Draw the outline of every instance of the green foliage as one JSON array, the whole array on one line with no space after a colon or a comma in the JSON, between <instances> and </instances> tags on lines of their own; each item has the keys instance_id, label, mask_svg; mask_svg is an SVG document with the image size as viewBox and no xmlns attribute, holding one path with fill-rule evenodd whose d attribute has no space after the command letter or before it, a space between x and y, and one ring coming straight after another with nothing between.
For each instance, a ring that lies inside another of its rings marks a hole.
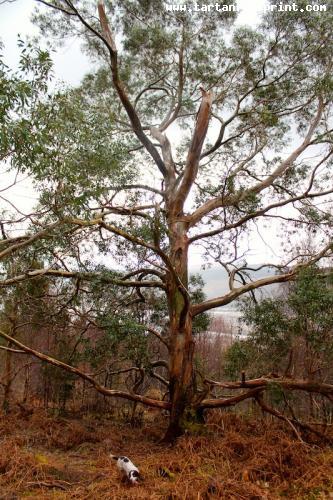
<instances>
[{"instance_id":1,"label":"green foliage","mask_svg":"<svg viewBox=\"0 0 333 500\"><path fill-rule=\"evenodd\" d=\"M194 304L199 303L204 301L206 297L203 291L204 283L203 279L200 274L195 274L190 276L189 283L189 288L191 299ZM207 331L209 326L210 320L208 313L203 313L198 315L193 319L192 330L195 335L201 332Z\"/></svg>"},{"instance_id":2,"label":"green foliage","mask_svg":"<svg viewBox=\"0 0 333 500\"><path fill-rule=\"evenodd\" d=\"M264 108L261 112L261 118L263 125L265 125L267 127L273 127L277 125L278 123L278 116L268 108Z\"/></svg>"},{"instance_id":3,"label":"green foliage","mask_svg":"<svg viewBox=\"0 0 333 500\"><path fill-rule=\"evenodd\" d=\"M227 377L234 381L239 379L241 371L247 369L250 364L254 358L255 351L254 347L250 342L242 340L236 340L227 351L225 355L224 362L224 372Z\"/></svg>"},{"instance_id":4,"label":"green foliage","mask_svg":"<svg viewBox=\"0 0 333 500\"><path fill-rule=\"evenodd\" d=\"M52 64L49 53L19 39L18 43L21 50L21 54L18 69L15 73L5 64L2 52L4 46L0 45L0 159L9 159L14 166L21 169L31 166L44 148L45 134L44 126L39 122L43 115L43 100L47 97L48 84L51 74Z\"/></svg>"},{"instance_id":5,"label":"green foliage","mask_svg":"<svg viewBox=\"0 0 333 500\"><path fill-rule=\"evenodd\" d=\"M23 281L14 287L2 288L0 293L3 303L3 309L0 313L0 316L4 316L7 320L10 315L9 310L16 309L15 320L19 321L19 318L26 321L29 319L32 325L41 324L46 318L48 313L44 297L48 290L50 284L45 276L40 276L32 280ZM4 275L8 277L19 275L27 269L31 270L43 268L43 263L35 259L34 255L29 250L20 254L20 258L10 257L2 262L1 268Z\"/></svg>"},{"instance_id":6,"label":"green foliage","mask_svg":"<svg viewBox=\"0 0 333 500\"><path fill-rule=\"evenodd\" d=\"M291 337L288 333L290 327L288 319L285 314L284 309L284 301L281 299L266 299L258 304L253 305L250 301L244 301L243 308L245 323L252 328L251 338L254 344L261 350L269 350L271 354L274 353L274 358L284 356L290 347Z\"/></svg>"},{"instance_id":7,"label":"green foliage","mask_svg":"<svg viewBox=\"0 0 333 500\"><path fill-rule=\"evenodd\" d=\"M233 166L250 154L255 146L264 145L267 167L279 160L281 151L289 140L291 131L297 128L302 134L315 110L319 94L328 99L332 98L332 83L329 58L332 47L331 33L332 15L331 8L324 13L308 12L275 12L267 13L258 29L234 25L237 14L233 12L219 12L214 9L210 13L185 11L169 12L162 0L145 1L123 0L119 2L105 2L107 14L113 32L118 35L119 71L123 84L144 125L155 124L162 120L177 101L180 71L179 62L184 59L184 71L178 125L186 131L176 158L180 173L184 164L184 154L190 140L189 134L197 108L199 85L215 90L214 112L217 117L232 114L238 100L241 105L240 114L230 123L229 138L215 160L200 169L198 180L201 189L196 192L198 205L210 198L213 188L218 194L225 193L225 186L231 192L249 187L256 177L264 175L263 164L253 162L233 177ZM78 204L86 190L106 194L100 186L107 186L107 179L95 178L95 168L103 170L107 155L123 168L114 168L118 176L130 162L125 154L126 146L132 146L135 153L129 156L146 171L147 155L137 149L138 143L134 134L128 131L128 118L115 93L108 65L108 53L99 39L84 32L82 37L88 55L100 63L95 72L86 76L81 87L71 99L77 103L89 131L98 129L96 136L105 149L105 157L88 134L83 134L81 143L89 146L90 155L78 148L74 164L66 167L65 178L70 176L67 170L88 172L87 184L79 175L78 185L85 189L71 191L65 201L70 201L73 193ZM66 16L55 10L45 10L41 7L34 17L45 39L54 34L61 44L67 36L77 32L81 24L75 16ZM79 1L74 5L95 30L100 29L96 13L96 1ZM296 189L301 175L289 175L289 169L283 182L289 189ZM260 199L245 204L239 209L249 212L260 205ZM66 135L72 137L78 129L76 119ZM236 215L230 207L227 215L230 222ZM321 127L317 134L328 132ZM205 46L205 40L209 40L209 51ZM108 139L113 135L111 148ZM133 169L126 174L133 176Z\"/></svg>"},{"instance_id":8,"label":"green foliage","mask_svg":"<svg viewBox=\"0 0 333 500\"><path fill-rule=\"evenodd\" d=\"M86 347L85 352L85 358L91 363L93 367L97 367L105 360L117 359L119 361L131 361L137 366L149 366L148 338L142 325L129 316L111 315L105 314L98 318L98 324L102 331L97 335L97 339Z\"/></svg>"},{"instance_id":9,"label":"green foliage","mask_svg":"<svg viewBox=\"0 0 333 500\"><path fill-rule=\"evenodd\" d=\"M318 267L311 267L300 272L295 284L291 285L288 294L283 298L265 299L255 305L249 300L243 301L244 322L250 327L249 339L236 342L226 353L225 373L233 379L238 378L241 370L247 370L248 375L256 375L285 368L290 350L294 350L301 346L306 352L301 356L314 357L321 367L331 363L333 359L333 290L328 273L322 272Z\"/></svg>"},{"instance_id":10,"label":"green foliage","mask_svg":"<svg viewBox=\"0 0 333 500\"><path fill-rule=\"evenodd\" d=\"M212 11L208 13L184 11L170 12L162 0L147 1L123 0L119 2L104 2L112 30L117 36L119 71L124 87L146 130L163 119L174 106L178 98L181 58L184 63L179 117L176 124L185 130L175 158L180 174L183 169L198 101L198 86L215 89L214 115L231 116L238 101L241 108L239 114L230 122L228 138L216 157L200 168L196 183L201 187L194 193L197 206L213 196L223 196L247 189L257 179L269 173L281 160L281 152L289 142L292 129L303 135L315 111L319 94L329 100L332 96L332 81L328 54L332 46L331 34L332 12L268 12L258 29L235 25L236 13ZM105 200L111 185L119 186L147 172L148 156L139 146L135 134L129 130L127 114L119 104L107 62L109 55L100 40L85 33L82 37L88 55L99 64L95 71L84 78L82 86L59 97L60 103L54 103L58 117L52 132L58 139L59 153L52 162L46 160L36 170L39 180L47 177L51 185L46 186L43 201L45 205L67 206L66 212L84 212L94 198ZM42 9L34 17L45 39L55 34L60 43L79 29L80 23L75 16L64 16L60 11ZM250 213L262 205L262 195L244 197L238 207L227 207L223 214L217 211L211 215L211 224L226 217L230 225L241 214ZM297 167L289 167L280 184L274 187L274 195L283 193L286 187L291 195L308 173L309 167L303 163ZM95 30L100 30L96 12L96 1L78 1L75 5ZM265 163L252 161L236 175L233 168L262 144ZM153 237L149 220L129 228L150 242ZM327 135L327 128L320 126L317 131L318 136ZM228 233L222 243L228 246ZM209 40L209 51L204 45ZM304 211L303 220L309 220ZM248 228L245 223L239 231ZM125 252L120 244L119 251Z\"/></svg>"},{"instance_id":11,"label":"green foliage","mask_svg":"<svg viewBox=\"0 0 333 500\"><path fill-rule=\"evenodd\" d=\"M121 186L127 182L132 182L135 176L134 167L125 152L125 146L112 138L112 119L108 110L97 102L91 102L91 96L86 88L85 92L78 90L56 93L44 107L45 127L47 134L44 144L44 149L37 162L33 165L32 170L39 188L44 188L39 202L44 206L54 205L58 215L72 215L85 214L89 202L107 196L111 187ZM50 115L54 117L50 122Z\"/></svg>"},{"instance_id":12,"label":"green foliage","mask_svg":"<svg viewBox=\"0 0 333 500\"><path fill-rule=\"evenodd\" d=\"M6 64L0 51L0 159L8 159L12 167L33 175L36 187L40 192L40 203L43 208L53 207L58 216L85 214L89 202L108 195L110 187L119 187L128 182L133 182L136 174L135 167L125 151L126 147L113 137L112 122L112 113L107 105L97 98L94 85L99 79L88 75L81 89L65 90L58 90L50 94L48 86L51 75L52 65L49 53L19 39L21 54L18 71L12 72Z\"/></svg>"},{"instance_id":13,"label":"green foliage","mask_svg":"<svg viewBox=\"0 0 333 500\"><path fill-rule=\"evenodd\" d=\"M302 272L295 288L288 297L288 304L293 314L290 327L296 336L305 336L307 343L317 352L326 353L331 356L333 355L333 290L331 286L327 284L326 277L321 275L320 270L315 268L309 268Z\"/></svg>"}]
</instances>

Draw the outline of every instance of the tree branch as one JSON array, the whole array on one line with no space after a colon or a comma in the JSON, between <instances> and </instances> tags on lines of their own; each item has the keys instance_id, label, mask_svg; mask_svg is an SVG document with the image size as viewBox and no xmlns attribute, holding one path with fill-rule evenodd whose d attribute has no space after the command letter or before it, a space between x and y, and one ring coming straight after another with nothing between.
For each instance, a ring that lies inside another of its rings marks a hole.
<instances>
[{"instance_id":1,"label":"tree branch","mask_svg":"<svg viewBox=\"0 0 333 500\"><path fill-rule=\"evenodd\" d=\"M333 193L333 188L328 190L320 192L312 193L306 192L298 196L296 196L268 205L265 207L254 212L248 214L233 223L226 224L223 226L207 232L195 235L189 239L190 244L201 239L209 237L214 236L228 230L237 228L249 221L265 215L268 212L276 208L280 208L289 204L308 199L312 199L328 195ZM195 219L191 220L190 227L195 223Z\"/></svg>"},{"instance_id":2,"label":"tree branch","mask_svg":"<svg viewBox=\"0 0 333 500\"><path fill-rule=\"evenodd\" d=\"M238 403L250 398L254 398L265 389L259 387L259 388L252 389L239 395L232 397L212 399L205 399L200 402L199 408L217 408L233 406Z\"/></svg>"},{"instance_id":3,"label":"tree branch","mask_svg":"<svg viewBox=\"0 0 333 500\"><path fill-rule=\"evenodd\" d=\"M145 326L145 329L157 338L169 349L169 343L161 334L151 327Z\"/></svg>"},{"instance_id":4,"label":"tree branch","mask_svg":"<svg viewBox=\"0 0 333 500\"><path fill-rule=\"evenodd\" d=\"M295 418L290 419L285 416L277 410L267 405L262 398L262 394L258 394L255 398L257 402L263 411L273 415L278 418L287 422L292 428L297 437L303 442L303 441L297 430L294 426L297 426L303 430L309 431L313 433L323 439L327 442L332 443L333 441L330 437L325 435L313 427L309 424L302 422Z\"/></svg>"},{"instance_id":5,"label":"tree branch","mask_svg":"<svg viewBox=\"0 0 333 500\"><path fill-rule=\"evenodd\" d=\"M305 150L311 143L311 138L321 119L324 108L324 104L322 98L319 98L318 110L301 145L295 150L264 180L249 188L234 194L225 197L221 196L216 197L206 202L191 214L188 218L190 225L192 226L202 219L206 215L218 208L230 206L238 204L252 194L257 194L273 184L276 179L283 175L286 171Z\"/></svg>"},{"instance_id":6,"label":"tree branch","mask_svg":"<svg viewBox=\"0 0 333 500\"><path fill-rule=\"evenodd\" d=\"M60 220L55 223L51 224L45 228L41 231L32 235L33 236L24 237L24 240L10 246L4 250L0 252L0 260L20 249L30 245L36 240L44 238L48 236L50 231L60 226L62 223ZM6 239L5 241L6 243L11 240ZM23 237L19 238L19 240Z\"/></svg>"},{"instance_id":7,"label":"tree branch","mask_svg":"<svg viewBox=\"0 0 333 500\"><path fill-rule=\"evenodd\" d=\"M214 386L224 388L230 390L235 390L243 388L253 389L256 388L260 388L264 389L273 384L279 385L288 390L298 390L317 393L325 395L333 395L333 385L324 383L301 380L296 380L288 378L276 378L262 377L260 378L247 380L243 382L217 382L209 379L205 379L205 383Z\"/></svg>"},{"instance_id":8,"label":"tree branch","mask_svg":"<svg viewBox=\"0 0 333 500\"><path fill-rule=\"evenodd\" d=\"M50 3L45 0L36 0L37 2L45 5L59 11L71 16L75 16L75 13L67 10L61 7Z\"/></svg>"},{"instance_id":9,"label":"tree branch","mask_svg":"<svg viewBox=\"0 0 333 500\"><path fill-rule=\"evenodd\" d=\"M214 308L228 304L245 293L250 291L267 285L289 281L295 278L300 269L307 267L323 258L327 253L333 249L333 243L331 242L324 247L322 251L317 254L311 259L309 261L298 264L291 270L287 273L281 274L279 275L266 277L256 281L248 283L233 290L223 296L212 299L192 306L191 311L193 317L201 313Z\"/></svg>"},{"instance_id":10,"label":"tree branch","mask_svg":"<svg viewBox=\"0 0 333 500\"><path fill-rule=\"evenodd\" d=\"M19 350L11 348L4 346L0 346L0 350L8 351L9 352L19 354L26 354L26 352L22 350Z\"/></svg>"},{"instance_id":11,"label":"tree branch","mask_svg":"<svg viewBox=\"0 0 333 500\"><path fill-rule=\"evenodd\" d=\"M139 281L122 280L121 278L117 279L105 276L100 276L95 273L63 270L46 268L47 269L39 269L31 271L0 281L0 288L5 287L30 279L45 276L59 277L69 279L74 278L88 281L93 280L99 277L100 281L106 283L113 284L118 286L138 288L160 288L165 289L165 285L161 282L156 280L145 281L137 280Z\"/></svg>"},{"instance_id":12,"label":"tree branch","mask_svg":"<svg viewBox=\"0 0 333 500\"><path fill-rule=\"evenodd\" d=\"M110 29L103 2L104 1L100 0L98 2L98 12L103 35L102 39L108 49L110 55L111 69L114 86L129 118L135 134L154 160L164 178L167 176L167 171L165 165L156 148L146 135L143 130L140 120L126 93L124 86L119 77L118 68L118 59L117 50L112 33ZM96 31L77 13L78 16L85 26L96 34Z\"/></svg>"},{"instance_id":13,"label":"tree branch","mask_svg":"<svg viewBox=\"0 0 333 500\"><path fill-rule=\"evenodd\" d=\"M201 89L202 95L202 101L198 113L195 127L190 147L188 153L183 177L175 195L173 202L174 202L173 211L176 216L182 212L183 206L189 192L197 175L201 152L208 128L211 112L213 96L212 92Z\"/></svg>"},{"instance_id":14,"label":"tree branch","mask_svg":"<svg viewBox=\"0 0 333 500\"><path fill-rule=\"evenodd\" d=\"M170 403L158 400L155 400L141 395L127 392L109 389L101 385L90 375L74 367L60 361L52 357L35 350L23 344L0 330L0 336L4 338L15 345L20 349L33 356L47 363L62 369L79 377L85 380L93 386L96 391L106 396L117 397L133 401L139 402L145 405L162 409L166 409L170 408Z\"/></svg>"}]
</instances>

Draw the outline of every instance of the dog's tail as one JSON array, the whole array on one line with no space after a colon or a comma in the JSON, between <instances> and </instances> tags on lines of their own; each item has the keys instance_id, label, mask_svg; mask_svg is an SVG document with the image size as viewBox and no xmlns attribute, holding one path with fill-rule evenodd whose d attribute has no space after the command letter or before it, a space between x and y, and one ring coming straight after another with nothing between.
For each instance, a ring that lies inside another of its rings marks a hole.
<instances>
[{"instance_id":1,"label":"dog's tail","mask_svg":"<svg viewBox=\"0 0 333 500\"><path fill-rule=\"evenodd\" d=\"M110 457L114 459L114 460L118 460L119 456L118 456L111 454L110 453Z\"/></svg>"}]
</instances>

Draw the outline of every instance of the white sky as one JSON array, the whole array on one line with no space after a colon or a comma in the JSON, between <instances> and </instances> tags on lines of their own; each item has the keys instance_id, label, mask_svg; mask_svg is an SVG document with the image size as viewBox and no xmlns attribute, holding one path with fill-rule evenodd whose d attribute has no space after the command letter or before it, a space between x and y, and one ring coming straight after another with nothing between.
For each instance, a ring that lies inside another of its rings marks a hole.
<instances>
[{"instance_id":1,"label":"white sky","mask_svg":"<svg viewBox=\"0 0 333 500\"><path fill-rule=\"evenodd\" d=\"M0 1L0 38L5 44L5 58L10 67L15 67L18 60L17 35L20 34L23 39L27 36L37 34L37 30L29 20L35 4L34 0L17 0L4 3ZM70 85L78 85L82 77L91 67L88 60L80 51L80 45L78 40L73 40L65 47L60 49L53 55L54 65L54 70L56 78ZM265 247L260 236L254 234L250 242L251 251L248 262L265 262L277 259L272 248L278 248L278 241L273 232L270 236L271 248ZM6 193L7 198L13 199L22 211L29 212L37 198L28 180L22 180L10 193ZM257 22L267 0L238 0L238 5L241 11L238 18L238 23L254 26ZM11 183L9 173L0 173L0 189ZM201 260L200 251L193 249L191 262L197 266Z\"/></svg>"}]
</instances>

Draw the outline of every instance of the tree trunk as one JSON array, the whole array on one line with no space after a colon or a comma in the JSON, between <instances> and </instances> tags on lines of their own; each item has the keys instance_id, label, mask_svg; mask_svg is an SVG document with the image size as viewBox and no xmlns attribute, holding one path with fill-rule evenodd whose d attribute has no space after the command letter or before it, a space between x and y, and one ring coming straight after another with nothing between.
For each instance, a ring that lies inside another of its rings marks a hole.
<instances>
[{"instance_id":1,"label":"tree trunk","mask_svg":"<svg viewBox=\"0 0 333 500\"><path fill-rule=\"evenodd\" d=\"M12 376L12 353L8 350L5 355L5 363L4 384L4 394L3 403L2 407L5 412L9 411L10 405L11 396Z\"/></svg>"},{"instance_id":2,"label":"tree trunk","mask_svg":"<svg viewBox=\"0 0 333 500\"><path fill-rule=\"evenodd\" d=\"M188 241L185 224L180 221L169 225L171 249L170 258L174 269L179 279L178 284L175 277L170 272L168 279L168 301L170 324L169 378L170 382L170 399L171 405L169 426L163 440L167 442L172 442L183 433L183 419L185 411L190 407L194 394L194 377L193 368L194 342L192 336L192 320L189 308L189 298L187 294L188 282Z\"/></svg>"},{"instance_id":3,"label":"tree trunk","mask_svg":"<svg viewBox=\"0 0 333 500\"><path fill-rule=\"evenodd\" d=\"M173 332L173 338L170 355L170 398L171 406L169 427L164 438L165 441L173 441L184 432L183 421L185 411L190 408L194 393L193 374L193 360L194 344L191 338L192 333L188 324L186 329Z\"/></svg>"},{"instance_id":4,"label":"tree trunk","mask_svg":"<svg viewBox=\"0 0 333 500\"><path fill-rule=\"evenodd\" d=\"M31 371L31 365L29 362L26 366L25 371L25 377L23 395L22 404L26 404L27 400L28 400L30 383Z\"/></svg>"}]
</instances>

